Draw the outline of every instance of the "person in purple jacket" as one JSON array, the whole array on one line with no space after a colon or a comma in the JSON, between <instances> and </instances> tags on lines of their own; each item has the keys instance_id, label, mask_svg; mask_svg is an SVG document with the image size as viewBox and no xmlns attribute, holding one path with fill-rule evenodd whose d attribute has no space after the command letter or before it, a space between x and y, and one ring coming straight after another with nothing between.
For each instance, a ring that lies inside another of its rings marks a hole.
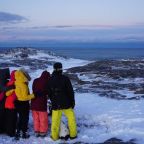
<instances>
[{"instance_id":1,"label":"person in purple jacket","mask_svg":"<svg viewBox=\"0 0 144 144\"><path fill-rule=\"evenodd\" d=\"M38 138L38 136L45 137L47 133L48 129L48 121L47 104L48 95L47 86L50 77L50 73L46 71L43 71L40 77L34 80L32 90L33 88L33 92L35 96L35 98L31 100L31 106L33 119L34 123L34 128L35 134Z\"/></svg>"}]
</instances>

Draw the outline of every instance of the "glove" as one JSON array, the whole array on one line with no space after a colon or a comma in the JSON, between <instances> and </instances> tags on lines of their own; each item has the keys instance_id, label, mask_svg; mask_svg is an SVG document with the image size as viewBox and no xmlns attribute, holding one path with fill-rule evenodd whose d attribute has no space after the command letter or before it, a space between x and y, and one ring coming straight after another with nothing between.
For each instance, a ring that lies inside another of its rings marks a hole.
<instances>
[{"instance_id":1,"label":"glove","mask_svg":"<svg viewBox=\"0 0 144 144\"><path fill-rule=\"evenodd\" d=\"M6 87L4 91L5 92L9 91L10 90L15 89L15 85L11 85L11 86Z\"/></svg>"},{"instance_id":2,"label":"glove","mask_svg":"<svg viewBox=\"0 0 144 144\"><path fill-rule=\"evenodd\" d=\"M9 88L14 89L16 88L15 85L11 85L10 87L9 85Z\"/></svg>"},{"instance_id":3,"label":"glove","mask_svg":"<svg viewBox=\"0 0 144 144\"><path fill-rule=\"evenodd\" d=\"M37 97L40 97L44 95L43 92L39 91L33 94Z\"/></svg>"}]
</instances>

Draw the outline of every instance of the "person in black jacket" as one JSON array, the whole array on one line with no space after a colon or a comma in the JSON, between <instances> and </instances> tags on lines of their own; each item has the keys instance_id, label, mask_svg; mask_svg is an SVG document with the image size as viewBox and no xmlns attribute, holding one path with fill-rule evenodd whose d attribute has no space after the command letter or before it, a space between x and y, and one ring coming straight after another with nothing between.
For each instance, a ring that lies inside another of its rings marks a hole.
<instances>
[{"instance_id":1,"label":"person in black jacket","mask_svg":"<svg viewBox=\"0 0 144 144\"><path fill-rule=\"evenodd\" d=\"M59 138L59 132L61 120L62 113L64 113L68 120L68 124L70 136L71 139L73 139L77 137L77 129L75 116L73 108L74 108L75 104L74 93L72 85L69 78L66 76L62 74L62 64L58 62L53 65L54 70L48 84L49 96L51 100L52 104L52 119L51 134L51 138L54 140L58 140Z\"/></svg>"},{"instance_id":2,"label":"person in black jacket","mask_svg":"<svg viewBox=\"0 0 144 144\"><path fill-rule=\"evenodd\" d=\"M7 83L9 78L10 78L10 72L9 68L4 68L6 69L0 69L0 133L4 133L5 131L5 124L6 126L5 121L6 114L5 105L5 100L6 98L5 93L10 90L15 88L15 87L14 85L10 86L6 86Z\"/></svg>"}]
</instances>

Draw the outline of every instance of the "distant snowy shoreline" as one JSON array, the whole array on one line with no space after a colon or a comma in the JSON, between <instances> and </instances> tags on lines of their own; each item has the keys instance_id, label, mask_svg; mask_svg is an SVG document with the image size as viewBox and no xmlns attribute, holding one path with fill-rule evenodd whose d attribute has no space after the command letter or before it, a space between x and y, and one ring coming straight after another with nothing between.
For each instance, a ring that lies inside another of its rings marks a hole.
<instances>
[{"instance_id":1,"label":"distant snowy shoreline","mask_svg":"<svg viewBox=\"0 0 144 144\"><path fill-rule=\"evenodd\" d=\"M113 60L130 59L144 59L144 48L116 48L118 47L112 48L92 48L89 46L85 47L79 47L75 48L63 47L33 47L30 49L42 50L51 52L56 54L57 55L64 57L79 59L90 60L94 61L97 60ZM13 49L28 48L26 47L12 47L14 48L8 47L6 48L0 47L0 51L12 50Z\"/></svg>"}]
</instances>

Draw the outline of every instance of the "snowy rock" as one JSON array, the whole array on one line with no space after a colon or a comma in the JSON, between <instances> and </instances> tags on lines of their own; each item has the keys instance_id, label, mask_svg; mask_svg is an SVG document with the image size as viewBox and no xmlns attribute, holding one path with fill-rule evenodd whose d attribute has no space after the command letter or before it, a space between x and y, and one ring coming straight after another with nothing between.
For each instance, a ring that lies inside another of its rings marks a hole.
<instances>
[{"instance_id":1,"label":"snowy rock","mask_svg":"<svg viewBox=\"0 0 144 144\"><path fill-rule=\"evenodd\" d=\"M130 99L130 97L133 97L133 99L137 99L137 96L141 97L144 93L144 61L142 60L132 59L134 60L102 60L91 63L87 65L78 67L70 68L67 72L75 84L76 88L76 91L81 92L90 92L99 93L101 97L102 96L105 96L111 98L120 100L123 99ZM125 90L129 91L129 96L124 93Z\"/></svg>"}]
</instances>

